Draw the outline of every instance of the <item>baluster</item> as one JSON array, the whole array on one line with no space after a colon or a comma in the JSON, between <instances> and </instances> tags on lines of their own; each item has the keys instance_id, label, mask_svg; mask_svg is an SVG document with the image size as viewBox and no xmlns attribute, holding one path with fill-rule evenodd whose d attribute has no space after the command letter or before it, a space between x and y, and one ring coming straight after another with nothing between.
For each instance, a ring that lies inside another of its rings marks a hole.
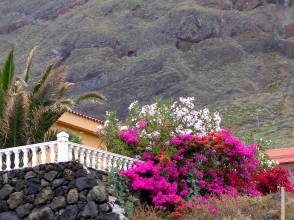
<instances>
[{"instance_id":1,"label":"baluster","mask_svg":"<svg viewBox=\"0 0 294 220\"><path fill-rule=\"evenodd\" d=\"M79 148L78 147L74 147L74 160L78 161L79 157Z\"/></svg>"},{"instance_id":2,"label":"baluster","mask_svg":"<svg viewBox=\"0 0 294 220\"><path fill-rule=\"evenodd\" d=\"M55 162L55 156L56 158L55 151L55 146L56 145L52 144L48 147L50 147L50 162L53 163Z\"/></svg>"},{"instance_id":3,"label":"baluster","mask_svg":"<svg viewBox=\"0 0 294 220\"><path fill-rule=\"evenodd\" d=\"M124 159L123 158L119 158L119 169L122 170L124 169Z\"/></svg>"},{"instance_id":4,"label":"baluster","mask_svg":"<svg viewBox=\"0 0 294 220\"><path fill-rule=\"evenodd\" d=\"M97 170L102 170L102 154L103 153L99 152L97 154Z\"/></svg>"},{"instance_id":5,"label":"baluster","mask_svg":"<svg viewBox=\"0 0 294 220\"><path fill-rule=\"evenodd\" d=\"M91 156L91 167L94 169L96 169L96 161L97 157L96 159L97 153L98 152L92 151Z\"/></svg>"},{"instance_id":6,"label":"baluster","mask_svg":"<svg viewBox=\"0 0 294 220\"><path fill-rule=\"evenodd\" d=\"M124 157L123 160L123 170L128 170L128 162Z\"/></svg>"},{"instance_id":7,"label":"baluster","mask_svg":"<svg viewBox=\"0 0 294 220\"><path fill-rule=\"evenodd\" d=\"M23 155L23 168L29 167L28 166L28 149L22 149Z\"/></svg>"},{"instance_id":8,"label":"baluster","mask_svg":"<svg viewBox=\"0 0 294 220\"><path fill-rule=\"evenodd\" d=\"M112 164L113 168L118 168L118 157L114 156L113 157L113 166Z\"/></svg>"},{"instance_id":9,"label":"baluster","mask_svg":"<svg viewBox=\"0 0 294 220\"><path fill-rule=\"evenodd\" d=\"M80 162L83 166L85 162L85 149L81 148L80 151Z\"/></svg>"},{"instance_id":10,"label":"baluster","mask_svg":"<svg viewBox=\"0 0 294 220\"><path fill-rule=\"evenodd\" d=\"M113 166L112 162L113 156L114 155L108 155L108 161L107 166L107 170L110 171Z\"/></svg>"},{"instance_id":11,"label":"baluster","mask_svg":"<svg viewBox=\"0 0 294 220\"><path fill-rule=\"evenodd\" d=\"M14 169L18 169L19 167L19 161L20 163L19 156L19 150L15 150L13 151L14 153L14 157L15 155L14 162Z\"/></svg>"},{"instance_id":12,"label":"baluster","mask_svg":"<svg viewBox=\"0 0 294 220\"><path fill-rule=\"evenodd\" d=\"M32 167L36 166L37 164L37 155L36 150L37 152L37 147L33 147L31 148L32 152Z\"/></svg>"},{"instance_id":13,"label":"baluster","mask_svg":"<svg viewBox=\"0 0 294 220\"><path fill-rule=\"evenodd\" d=\"M101 170L106 171L107 169L107 156L104 152L102 155L102 165Z\"/></svg>"},{"instance_id":14,"label":"baluster","mask_svg":"<svg viewBox=\"0 0 294 220\"><path fill-rule=\"evenodd\" d=\"M68 155L69 157L69 161L72 161L73 157L73 147L70 143L68 148L69 152Z\"/></svg>"},{"instance_id":15,"label":"baluster","mask_svg":"<svg viewBox=\"0 0 294 220\"><path fill-rule=\"evenodd\" d=\"M4 153L6 154L6 170L11 170L11 157L10 159L11 152L9 151Z\"/></svg>"},{"instance_id":16,"label":"baluster","mask_svg":"<svg viewBox=\"0 0 294 220\"><path fill-rule=\"evenodd\" d=\"M133 167L134 163L133 165L133 161L130 160L126 163L128 163L128 169Z\"/></svg>"},{"instance_id":17,"label":"baluster","mask_svg":"<svg viewBox=\"0 0 294 220\"><path fill-rule=\"evenodd\" d=\"M1 151L0 156L0 171L2 171L3 162L2 158L3 154Z\"/></svg>"},{"instance_id":18,"label":"baluster","mask_svg":"<svg viewBox=\"0 0 294 220\"><path fill-rule=\"evenodd\" d=\"M86 166L89 167L90 167L91 162L90 159L91 159L90 156L91 150L87 149L86 152Z\"/></svg>"},{"instance_id":19,"label":"baluster","mask_svg":"<svg viewBox=\"0 0 294 220\"><path fill-rule=\"evenodd\" d=\"M40 147L41 151L41 164L45 164L46 162L46 145L45 147L44 145Z\"/></svg>"}]
</instances>

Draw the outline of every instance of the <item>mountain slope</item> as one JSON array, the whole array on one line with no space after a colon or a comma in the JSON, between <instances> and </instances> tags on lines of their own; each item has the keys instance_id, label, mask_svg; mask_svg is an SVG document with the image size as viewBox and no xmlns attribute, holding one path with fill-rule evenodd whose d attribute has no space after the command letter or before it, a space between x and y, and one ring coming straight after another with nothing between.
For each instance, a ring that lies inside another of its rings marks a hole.
<instances>
[{"instance_id":1,"label":"mountain slope","mask_svg":"<svg viewBox=\"0 0 294 220\"><path fill-rule=\"evenodd\" d=\"M198 98L200 108L206 106L220 110L227 124L257 131L263 137L272 139L275 147L294 146L294 7L273 4L269 1L249 0L114 0L1 0L0 5L0 53L4 54L12 47L16 47L17 63L23 65L27 53L34 46L38 45L39 51L34 70L37 75L39 69L51 60L57 57L62 60L62 65L68 66L68 80L77 84L68 95L89 91L102 91L110 100L101 108L88 103L78 110L102 118L106 110L118 110L120 117L126 116L127 106L135 99L148 103L154 95L162 97L194 96Z\"/></svg>"}]
</instances>

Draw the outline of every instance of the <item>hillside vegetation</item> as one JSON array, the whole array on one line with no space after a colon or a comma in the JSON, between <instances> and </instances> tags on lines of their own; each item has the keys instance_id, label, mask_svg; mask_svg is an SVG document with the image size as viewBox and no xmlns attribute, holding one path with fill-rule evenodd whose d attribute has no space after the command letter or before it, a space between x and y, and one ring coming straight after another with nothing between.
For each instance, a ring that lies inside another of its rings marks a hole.
<instances>
[{"instance_id":1,"label":"hillside vegetation","mask_svg":"<svg viewBox=\"0 0 294 220\"><path fill-rule=\"evenodd\" d=\"M68 95L80 94L84 92L101 91L110 100L103 106L98 108L91 104L84 104L76 110L102 118L107 110L117 110L120 117L125 117L128 104L137 99L146 103L154 96L167 97L192 96L198 97L199 107L207 106L221 112L225 124L232 127L241 127L247 130L256 132L260 137L273 139L273 147L284 147L294 145L294 30L294 6L275 5L275 1L255 0L75 0L1 0L0 5L0 54L6 54L11 47L15 47L18 59L16 63L23 66L27 54L34 46L38 46L38 55L32 71L36 76L50 59L58 57L61 61L61 65L68 67L67 81L77 83L70 91Z\"/></svg>"}]
</instances>

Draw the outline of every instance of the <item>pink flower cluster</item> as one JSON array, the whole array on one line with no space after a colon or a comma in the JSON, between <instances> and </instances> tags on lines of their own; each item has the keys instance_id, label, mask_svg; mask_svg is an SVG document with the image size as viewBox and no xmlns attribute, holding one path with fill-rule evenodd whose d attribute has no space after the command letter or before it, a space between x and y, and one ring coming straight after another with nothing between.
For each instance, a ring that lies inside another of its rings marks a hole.
<instances>
[{"instance_id":1,"label":"pink flower cluster","mask_svg":"<svg viewBox=\"0 0 294 220\"><path fill-rule=\"evenodd\" d=\"M135 129L129 128L127 129L129 130L123 130L119 131L119 134L120 138L121 138L126 142L130 144L134 144L139 143L139 140L137 136L139 133L140 132Z\"/></svg>"},{"instance_id":2,"label":"pink flower cluster","mask_svg":"<svg viewBox=\"0 0 294 220\"><path fill-rule=\"evenodd\" d=\"M198 196L209 196L213 195L218 196L225 194L232 196L243 194L254 196L261 195L257 188L256 182L252 174L258 166L258 160L254 157L255 153L255 145L246 146L230 134L224 131L209 133L201 136L183 135L176 136L172 138L170 148L174 148L174 153L168 156L163 152L158 154L147 152L142 155L148 161L144 163L138 163L135 167L125 171L121 171L121 174L125 175L131 179L131 185L134 190L141 190L148 191L153 204L158 208L162 210L174 210L185 201L192 199Z\"/></svg>"}]
</instances>

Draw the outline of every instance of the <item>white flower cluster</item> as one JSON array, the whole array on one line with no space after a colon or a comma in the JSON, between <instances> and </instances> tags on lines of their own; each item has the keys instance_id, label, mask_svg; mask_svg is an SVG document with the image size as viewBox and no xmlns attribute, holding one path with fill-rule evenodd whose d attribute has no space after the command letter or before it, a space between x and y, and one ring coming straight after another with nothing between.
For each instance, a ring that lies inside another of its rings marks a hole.
<instances>
[{"instance_id":1,"label":"white flower cluster","mask_svg":"<svg viewBox=\"0 0 294 220\"><path fill-rule=\"evenodd\" d=\"M197 111L195 110L194 97L180 97L178 101L173 102L171 106L167 107L166 105L158 106L158 103L154 103L150 105L144 105L141 109L139 113L139 118L147 118L152 121L162 126L163 120L162 114L168 114L172 117L174 122L178 125L174 132L176 134L199 134L207 132L210 130L212 131L216 131L220 129L221 118L218 112L216 112L212 115L207 108ZM133 108L138 105L138 100L130 104L129 110L135 109Z\"/></svg>"},{"instance_id":2,"label":"white flower cluster","mask_svg":"<svg viewBox=\"0 0 294 220\"><path fill-rule=\"evenodd\" d=\"M221 119L219 113L217 112L214 113L213 118L210 114L209 110L206 108L203 109L198 111L194 110L195 105L194 104L194 97L189 97L185 98L181 97L180 96L179 101L174 102L172 106L172 115L174 116L175 120L177 120L181 122L177 129L176 130L177 133L183 134L200 133L204 133L211 129L212 131L216 131L220 129L220 125Z\"/></svg>"},{"instance_id":3,"label":"white flower cluster","mask_svg":"<svg viewBox=\"0 0 294 220\"><path fill-rule=\"evenodd\" d=\"M260 165L264 167L272 167L280 163L277 162L279 161L276 161L265 156L264 152L259 152L259 155L258 156L260 161Z\"/></svg>"},{"instance_id":4,"label":"white flower cluster","mask_svg":"<svg viewBox=\"0 0 294 220\"><path fill-rule=\"evenodd\" d=\"M157 103L155 103L151 105L144 105L141 110L140 115L140 116L147 115L145 114L152 116L154 116L157 112Z\"/></svg>"},{"instance_id":5,"label":"white flower cluster","mask_svg":"<svg viewBox=\"0 0 294 220\"><path fill-rule=\"evenodd\" d=\"M134 107L138 105L138 100L136 100L130 104L128 108L129 110L130 111L134 109Z\"/></svg>"}]
</instances>

